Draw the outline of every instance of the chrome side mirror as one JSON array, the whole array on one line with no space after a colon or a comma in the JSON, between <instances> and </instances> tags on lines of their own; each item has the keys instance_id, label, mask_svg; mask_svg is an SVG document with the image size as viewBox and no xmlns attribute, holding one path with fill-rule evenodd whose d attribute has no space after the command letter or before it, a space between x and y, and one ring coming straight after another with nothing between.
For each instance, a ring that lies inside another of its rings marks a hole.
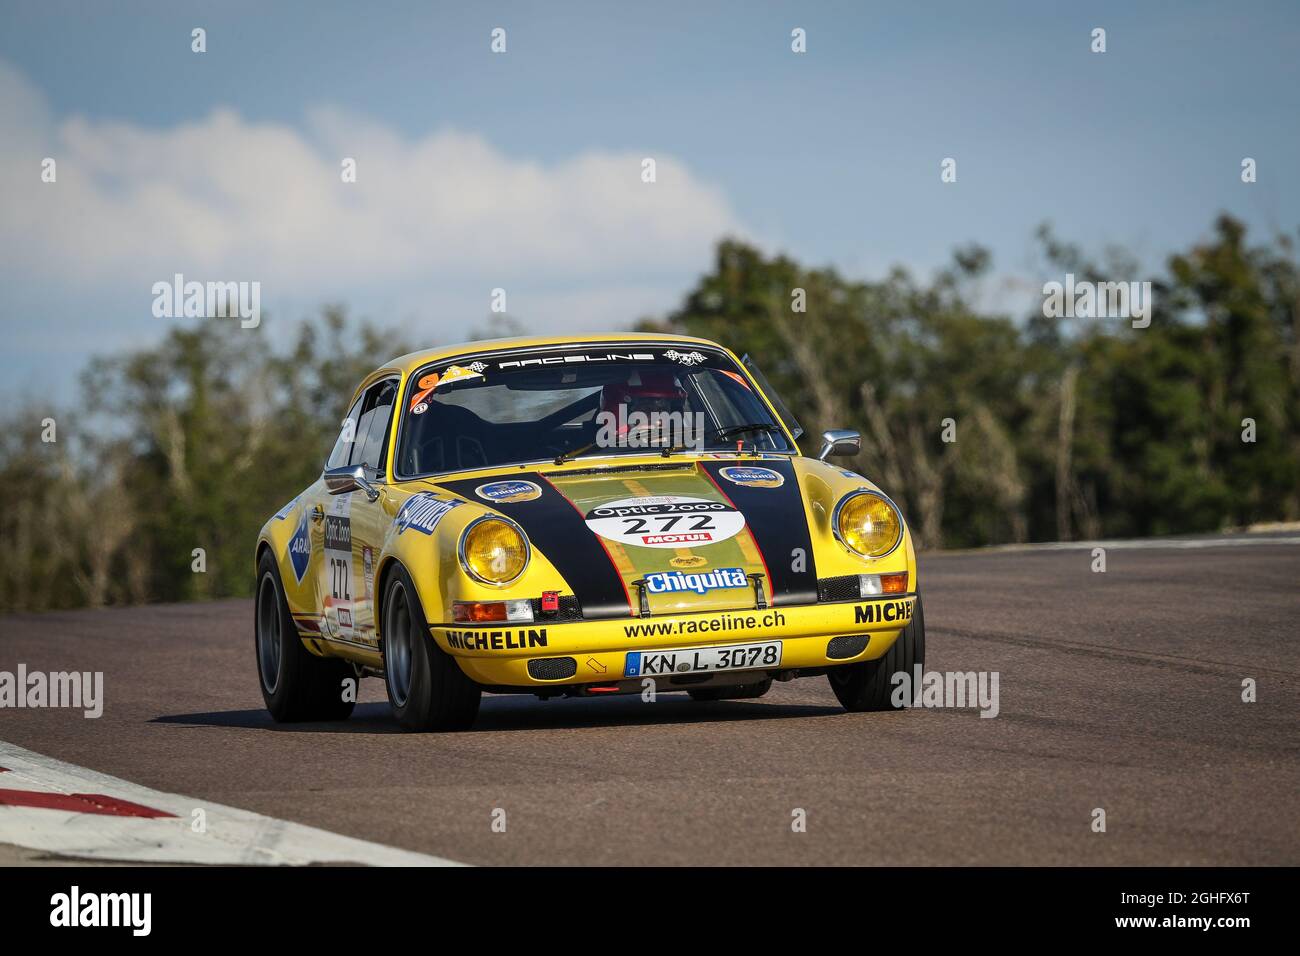
<instances>
[{"instance_id":1,"label":"chrome side mirror","mask_svg":"<svg viewBox=\"0 0 1300 956\"><path fill-rule=\"evenodd\" d=\"M361 466L345 466L324 470L323 478L327 488L332 495L336 495L359 490L364 491L368 500L372 502L378 499L380 493L378 488L366 477L365 468Z\"/></svg>"},{"instance_id":2,"label":"chrome side mirror","mask_svg":"<svg viewBox=\"0 0 1300 956\"><path fill-rule=\"evenodd\" d=\"M861 450L861 437L859 432L851 430L839 429L831 429L823 432L822 439L823 443L817 456L819 460L824 460L833 455L855 455Z\"/></svg>"}]
</instances>

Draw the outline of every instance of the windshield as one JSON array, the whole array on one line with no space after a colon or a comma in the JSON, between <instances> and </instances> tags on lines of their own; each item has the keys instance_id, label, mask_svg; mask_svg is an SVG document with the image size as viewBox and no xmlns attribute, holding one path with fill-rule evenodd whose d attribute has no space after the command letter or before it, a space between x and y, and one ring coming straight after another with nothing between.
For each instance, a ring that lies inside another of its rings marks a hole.
<instances>
[{"instance_id":1,"label":"windshield","mask_svg":"<svg viewBox=\"0 0 1300 956\"><path fill-rule=\"evenodd\" d=\"M721 351L693 346L594 346L586 345L492 353L430 364L412 375L403 404L396 473L403 478L532 461L667 451L794 451L785 434L736 364Z\"/></svg>"}]
</instances>

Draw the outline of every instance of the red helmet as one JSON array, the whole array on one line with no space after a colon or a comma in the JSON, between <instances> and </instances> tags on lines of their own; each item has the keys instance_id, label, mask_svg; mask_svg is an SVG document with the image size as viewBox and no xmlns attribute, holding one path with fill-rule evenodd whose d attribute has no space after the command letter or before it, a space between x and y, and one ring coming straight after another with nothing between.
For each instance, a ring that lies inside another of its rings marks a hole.
<instances>
[{"instance_id":1,"label":"red helmet","mask_svg":"<svg viewBox=\"0 0 1300 956\"><path fill-rule=\"evenodd\" d=\"M671 371L656 369L637 370L633 369L626 382L608 384L602 389L601 410L620 417L620 433L627 431L626 418L635 412L682 411L687 395ZM626 410L619 416L620 405Z\"/></svg>"}]
</instances>

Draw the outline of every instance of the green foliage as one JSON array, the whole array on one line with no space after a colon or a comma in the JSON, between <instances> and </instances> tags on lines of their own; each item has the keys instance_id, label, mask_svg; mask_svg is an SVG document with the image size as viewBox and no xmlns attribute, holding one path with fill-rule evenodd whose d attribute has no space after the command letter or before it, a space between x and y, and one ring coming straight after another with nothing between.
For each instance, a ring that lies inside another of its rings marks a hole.
<instances>
[{"instance_id":1,"label":"green foliage","mask_svg":"<svg viewBox=\"0 0 1300 956\"><path fill-rule=\"evenodd\" d=\"M8 430L0 454L0 477L11 491L0 533L20 538L22 559L0 576L0 606L36 608L200 599L249 593L255 534L267 517L317 477L357 383L382 362L411 349L396 336L367 324L349 323L339 309L330 309L317 323L303 323L287 347L276 351L268 340L266 323L251 331L219 318L171 332L156 348L93 362L84 377L84 400L76 411L25 411ZM38 423L48 415L58 422L57 443L41 443ZM195 548L203 549L204 573L194 571Z\"/></svg>"},{"instance_id":2,"label":"green foliage","mask_svg":"<svg viewBox=\"0 0 1300 956\"><path fill-rule=\"evenodd\" d=\"M980 311L980 286L991 270L988 253L976 245L956 251L952 266L925 283L899 268L878 282L858 282L726 239L717 246L715 263L673 314L641 327L701 335L753 356L807 430L805 451L825 427L855 427L863 433L863 452L848 465L876 480L901 503L924 547L1203 531L1300 518L1300 271L1288 238L1250 247L1242 225L1224 216L1208 240L1170 258L1149 328L1135 330L1124 320L1050 320L1037 313L1022 322ZM75 409L22 408L0 432L0 482L7 491L0 526L8 557L0 567L0 608L44 608L200 599L250 593L254 536L266 517L316 478L355 387L378 364L411 348L397 336L331 309L278 348L267 338L268 322L252 331L220 319L173 331L155 348L91 363ZM1119 249L1098 265L1045 228L1038 234L1050 278L1138 278L1137 266ZM473 339L521 331L498 325L470 331ZM46 418L56 420L58 441L40 440ZM194 548L205 550L206 573L193 572ZM1244 419L1254 420L1255 442L1242 441ZM796 289L803 290L805 311L794 311ZM949 419L956 441L943 440Z\"/></svg>"},{"instance_id":3,"label":"green foliage","mask_svg":"<svg viewBox=\"0 0 1300 956\"><path fill-rule=\"evenodd\" d=\"M1136 330L1125 320L1053 320L1036 313L1023 323L978 311L977 282L991 267L987 251L975 246L956 252L953 265L926 284L897 269L879 282L849 282L830 270L809 270L735 241L720 243L714 267L666 320L641 325L718 339L755 358L809 433L808 444L826 427L856 427L863 433L863 452L851 466L882 484L905 508L925 547L968 546L1012 541L1205 531L1300 517L1300 271L1286 236L1262 248L1249 247L1242 224L1223 216L1208 241L1170 258L1167 276L1155 282L1155 307L1150 327ZM1069 272L1092 281L1138 278L1138 267L1123 250L1111 250L1099 265L1043 227L1038 236L1051 279ZM1255 420L1255 442L1242 441L1243 419ZM794 311L796 288L806 293L806 312ZM942 441L947 419L953 420L957 441Z\"/></svg>"}]
</instances>

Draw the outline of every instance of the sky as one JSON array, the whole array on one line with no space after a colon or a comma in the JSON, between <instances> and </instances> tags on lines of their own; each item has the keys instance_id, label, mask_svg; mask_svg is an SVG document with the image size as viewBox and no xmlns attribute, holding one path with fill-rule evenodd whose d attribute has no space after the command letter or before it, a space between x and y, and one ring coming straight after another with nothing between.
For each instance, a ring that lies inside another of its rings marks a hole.
<instances>
[{"instance_id":1,"label":"sky","mask_svg":"<svg viewBox=\"0 0 1300 956\"><path fill-rule=\"evenodd\" d=\"M183 319L152 314L156 281L258 281L264 320L273 336L332 302L429 344L456 341L487 321L494 289L505 289L508 313L534 333L607 330L671 310L711 264L715 241L728 235L866 280L901 265L925 277L947 262L954 247L979 241L995 254L987 294L991 307L1025 309L1045 278L1032 234L1041 221L1091 251L1122 244L1154 272L1168 253L1205 236L1220 210L1243 218L1260 237L1300 227L1300 2L727 3L83 2L0 0L0 394L67 388L90 356L149 346ZM1256 159L1258 182L1241 183L1242 158ZM957 182L941 182L941 162L956 159ZM193 28L206 30L206 53L191 51ZM1092 53L1092 30L1106 30L1106 52ZM491 52L493 29L505 30L506 53ZM806 53L791 51L793 29L806 31ZM341 181L343 159L356 160L356 182ZM656 182L641 181L644 158L656 160ZM56 182L41 181L44 159L56 160Z\"/></svg>"}]
</instances>

